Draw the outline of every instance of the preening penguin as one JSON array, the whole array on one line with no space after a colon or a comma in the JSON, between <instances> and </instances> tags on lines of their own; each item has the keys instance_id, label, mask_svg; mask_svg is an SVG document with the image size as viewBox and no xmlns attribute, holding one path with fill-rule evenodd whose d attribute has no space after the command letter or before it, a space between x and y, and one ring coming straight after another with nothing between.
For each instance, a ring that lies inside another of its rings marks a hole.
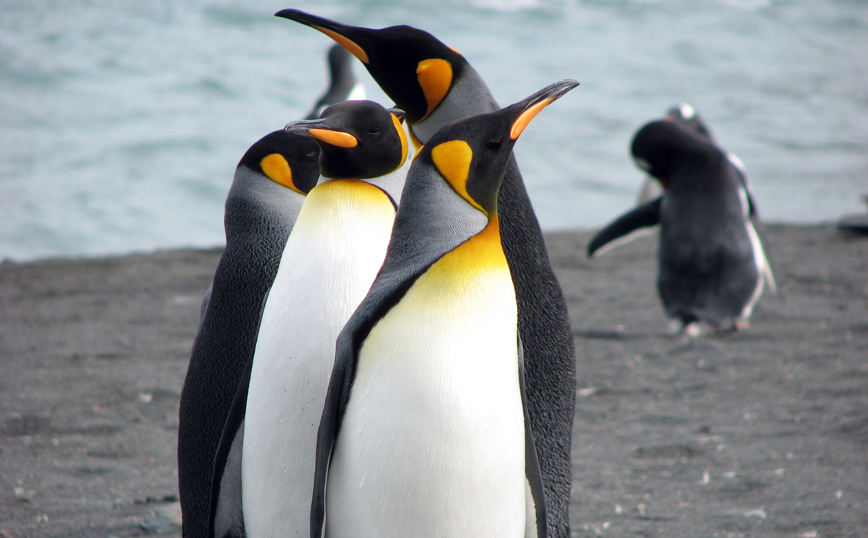
<instances>
[{"instance_id":1,"label":"preening penguin","mask_svg":"<svg viewBox=\"0 0 868 538\"><path fill-rule=\"evenodd\" d=\"M677 121L658 120L645 125L635 135L631 150L637 165L659 180L664 188L663 195L621 216L597 234L587 248L590 257L606 245L642 227L660 224L658 289L665 309L673 324L670 330L696 336L704 323L718 329L737 329L745 327L766 282L774 292L775 283L763 243L757 230L759 224L757 210L748 189L745 176L731 156L720 149L708 137Z\"/></svg>"},{"instance_id":2,"label":"preening penguin","mask_svg":"<svg viewBox=\"0 0 868 538\"><path fill-rule=\"evenodd\" d=\"M267 135L253 145L239 162L225 205L226 247L203 305L199 329L193 347L180 402L178 444L178 466L180 499L183 512L183 533L188 538L201 538L207 535L213 462L224 423L245 364L253 352L263 300L276 274L282 251L306 195L319 179L318 146L307 137L281 130Z\"/></svg>"},{"instance_id":3,"label":"preening penguin","mask_svg":"<svg viewBox=\"0 0 868 538\"><path fill-rule=\"evenodd\" d=\"M519 329L525 352L528 406L545 487L550 536L564 538L570 536L568 511L571 481L570 451L575 401L575 351L564 297L550 264L540 227L514 157L510 157L498 198L499 225L504 249L516 289L519 317ZM405 112L415 144L425 143L442 127L458 119L499 110L499 106L484 81L463 56L428 33L408 26L371 29L347 25L291 9L281 11L276 15L307 25L326 34L358 58L389 97Z\"/></svg>"},{"instance_id":4,"label":"preening penguin","mask_svg":"<svg viewBox=\"0 0 868 538\"><path fill-rule=\"evenodd\" d=\"M713 142L713 136L710 128L695 108L689 104L685 103L679 103L670 107L666 113L665 119L681 123L698 134L706 137ZM638 197L638 204L642 205L658 197L662 194L662 187L658 181L651 176L648 176L645 181Z\"/></svg>"},{"instance_id":5,"label":"preening penguin","mask_svg":"<svg viewBox=\"0 0 868 538\"><path fill-rule=\"evenodd\" d=\"M334 343L338 333L370 287L384 259L406 170L403 166L409 147L397 110L389 111L371 101L348 101L325 109L321 119L297 122L288 126L286 131L308 136L320 145L321 182L310 191L284 249L281 263L263 309L259 333L247 383L240 384L217 456L225 469L215 469L215 476L240 477L241 486L216 479L213 500L214 536L237 536L242 527L247 537L307 535L314 470L316 433L334 359ZM243 520L232 494L240 490Z\"/></svg>"},{"instance_id":6,"label":"preening penguin","mask_svg":"<svg viewBox=\"0 0 868 538\"><path fill-rule=\"evenodd\" d=\"M316 477L311 515L311 538L327 537L515 537L547 535L543 489L524 398L525 380L514 287L500 237L498 192L516 140L530 120L546 106L579 84L564 80L502 110L462 120L443 128L429 140L411 166L385 262L368 294L338 337L336 357L317 439Z\"/></svg>"}]
</instances>

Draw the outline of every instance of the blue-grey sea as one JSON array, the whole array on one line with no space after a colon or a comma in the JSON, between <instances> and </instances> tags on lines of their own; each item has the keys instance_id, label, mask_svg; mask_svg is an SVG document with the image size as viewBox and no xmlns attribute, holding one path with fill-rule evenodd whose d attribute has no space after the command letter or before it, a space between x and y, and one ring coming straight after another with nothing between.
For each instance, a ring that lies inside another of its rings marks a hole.
<instances>
[{"instance_id":1,"label":"blue-grey sea","mask_svg":"<svg viewBox=\"0 0 868 538\"><path fill-rule=\"evenodd\" d=\"M543 112L527 129L515 149L537 213L545 230L594 229L633 205L644 177L629 159L628 147L635 130L677 102L689 102L703 114L721 145L744 161L762 214L767 222L822 223L865 210L859 198L868 190L868 2L857 0L252 0L63 0L0 0L0 259L23 260L149 251L186 246L207 247L223 244L222 207L238 160L252 142L304 114L326 85L325 51L332 41L312 29L272 16L279 9L294 7L353 24L372 27L407 24L427 30L468 57L504 106L562 78L576 78L582 85ZM356 73L365 83L369 98L391 104L357 62Z\"/></svg>"}]
</instances>

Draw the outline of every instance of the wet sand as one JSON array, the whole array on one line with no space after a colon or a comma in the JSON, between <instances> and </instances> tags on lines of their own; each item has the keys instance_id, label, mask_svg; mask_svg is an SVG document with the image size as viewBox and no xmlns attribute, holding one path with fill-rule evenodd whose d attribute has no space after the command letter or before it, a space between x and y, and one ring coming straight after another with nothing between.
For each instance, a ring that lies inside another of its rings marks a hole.
<instances>
[{"instance_id":1,"label":"wet sand","mask_svg":"<svg viewBox=\"0 0 868 538\"><path fill-rule=\"evenodd\" d=\"M578 393L573 440L573 484L571 517L574 536L665 537L868 537L868 236L844 234L832 226L770 226L770 236L779 271L780 296L763 295L748 331L684 340L666 335L666 322L654 288L656 238L644 238L589 261L583 255L591 233L547 233L550 256L568 300L577 353ZM0 264L0 538L178 536L175 447L179 396L198 319L199 302L212 277L221 251L184 250L126 257Z\"/></svg>"}]
</instances>

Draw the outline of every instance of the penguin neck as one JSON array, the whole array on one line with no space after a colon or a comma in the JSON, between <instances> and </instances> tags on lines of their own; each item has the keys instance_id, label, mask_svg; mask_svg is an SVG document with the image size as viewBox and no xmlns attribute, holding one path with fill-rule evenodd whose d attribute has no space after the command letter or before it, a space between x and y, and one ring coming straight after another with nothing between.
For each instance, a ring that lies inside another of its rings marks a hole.
<instances>
[{"instance_id":1,"label":"penguin neck","mask_svg":"<svg viewBox=\"0 0 868 538\"><path fill-rule=\"evenodd\" d=\"M333 179L314 187L309 194L299 214L293 233L306 233L310 232L330 234L339 229L343 233L364 233L363 227L371 223L380 223L388 221L390 228L396 213L394 202L384 190L366 181L355 179Z\"/></svg>"},{"instance_id":2,"label":"penguin neck","mask_svg":"<svg viewBox=\"0 0 868 538\"><path fill-rule=\"evenodd\" d=\"M503 248L499 228L499 217L495 214L489 218L489 222L480 232L474 235L441 258L437 265L442 265L447 272L457 278L466 279L473 278L481 273L496 271L509 270Z\"/></svg>"},{"instance_id":3,"label":"penguin neck","mask_svg":"<svg viewBox=\"0 0 868 538\"><path fill-rule=\"evenodd\" d=\"M224 224L227 246L236 240L245 241L273 233L288 234L305 201L305 195L278 184L266 177L244 166L240 166L236 171L235 176L224 206Z\"/></svg>"},{"instance_id":4,"label":"penguin neck","mask_svg":"<svg viewBox=\"0 0 868 538\"><path fill-rule=\"evenodd\" d=\"M398 168L387 174L372 178L357 179L341 178L330 178L320 177L317 187L334 182L362 182L378 188L390 198L394 207L397 208L399 203L409 167L409 159L406 159L404 163Z\"/></svg>"}]
</instances>

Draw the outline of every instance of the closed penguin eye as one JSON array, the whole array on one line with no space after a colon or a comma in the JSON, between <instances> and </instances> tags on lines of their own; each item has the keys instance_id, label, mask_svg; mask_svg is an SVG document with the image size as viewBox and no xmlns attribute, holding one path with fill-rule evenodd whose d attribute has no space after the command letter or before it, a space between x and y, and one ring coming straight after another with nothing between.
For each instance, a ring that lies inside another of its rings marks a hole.
<instances>
[{"instance_id":1,"label":"closed penguin eye","mask_svg":"<svg viewBox=\"0 0 868 538\"><path fill-rule=\"evenodd\" d=\"M488 143L489 147L494 148L498 148L501 144L502 138L502 134L500 133L495 134L497 135L493 135Z\"/></svg>"}]
</instances>

